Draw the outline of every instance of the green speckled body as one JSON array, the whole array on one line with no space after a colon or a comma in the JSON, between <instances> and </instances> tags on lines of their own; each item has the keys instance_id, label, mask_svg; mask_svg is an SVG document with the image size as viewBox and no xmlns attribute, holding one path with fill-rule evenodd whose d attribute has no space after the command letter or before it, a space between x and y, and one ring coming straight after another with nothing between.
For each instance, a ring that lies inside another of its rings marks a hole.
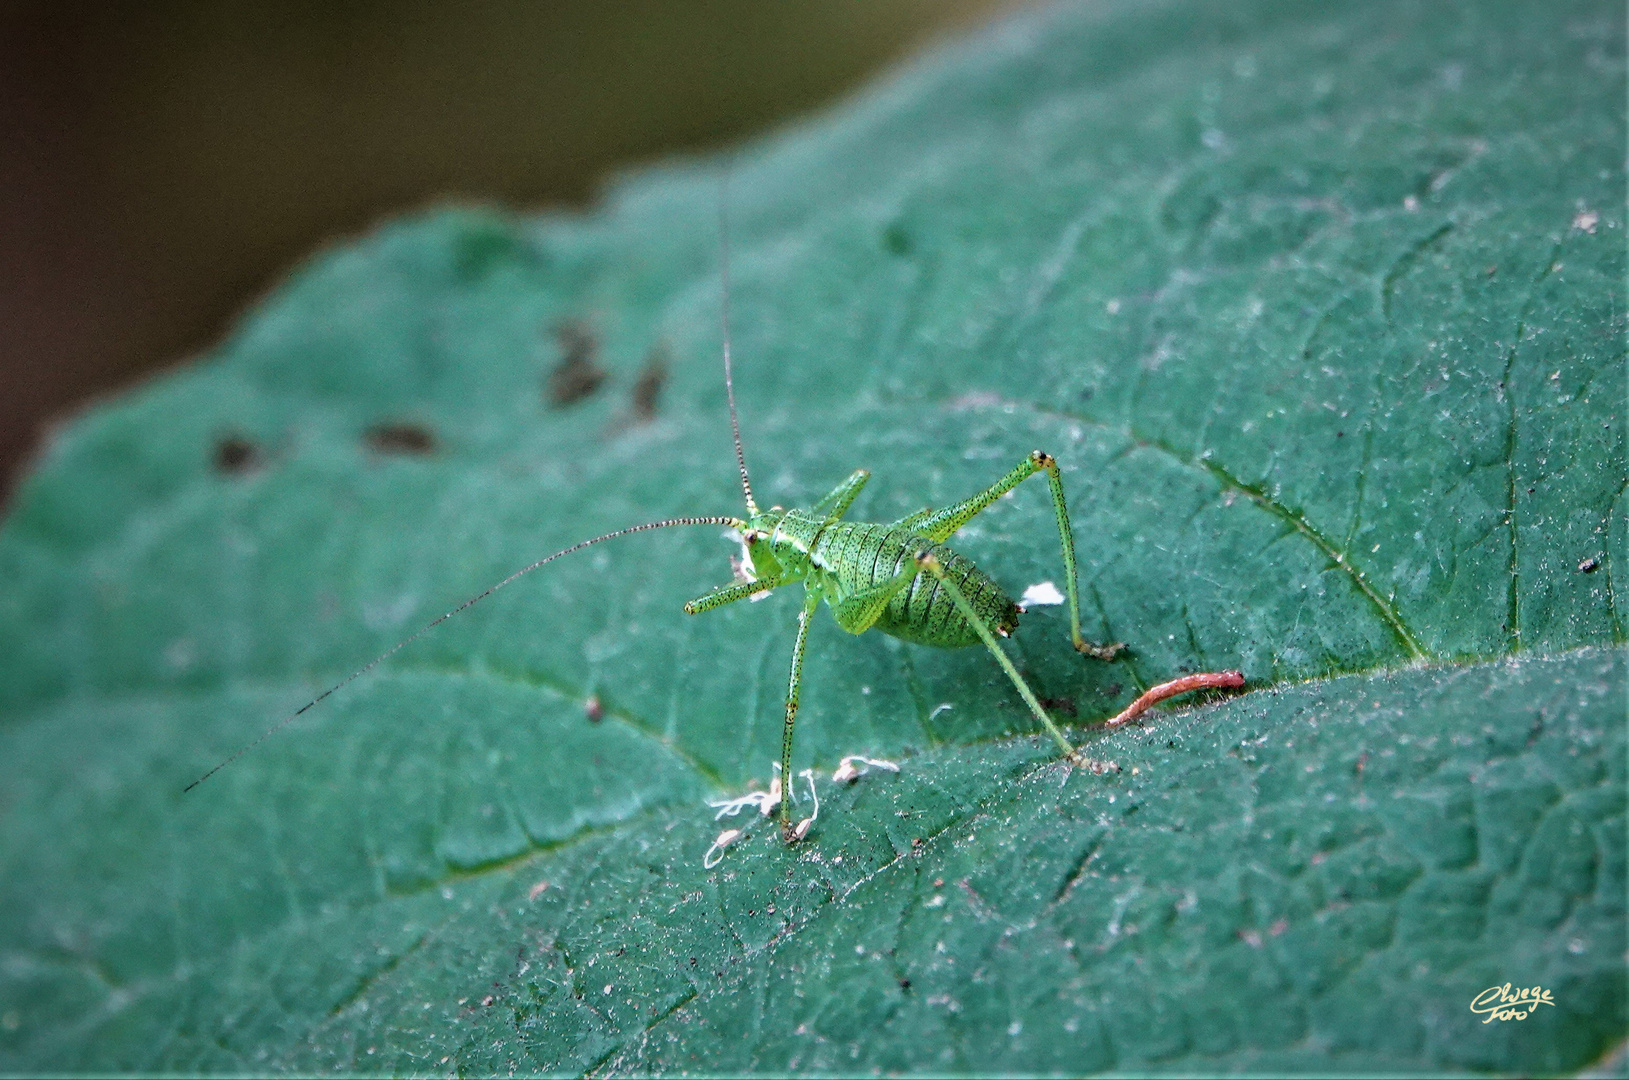
<instances>
[{"instance_id":1,"label":"green speckled body","mask_svg":"<svg viewBox=\"0 0 1629 1080\"><path fill-rule=\"evenodd\" d=\"M1019 609L1003 590L970 560L945 546L898 525L837 521L820 530L809 550L809 560L822 578L830 602L884 584L913 563L918 554L929 551L936 556L977 613L1003 637L1017 628ZM980 638L936 578L920 573L910 586L893 597L873 628L901 639L936 647L962 647L979 643Z\"/></svg>"}]
</instances>

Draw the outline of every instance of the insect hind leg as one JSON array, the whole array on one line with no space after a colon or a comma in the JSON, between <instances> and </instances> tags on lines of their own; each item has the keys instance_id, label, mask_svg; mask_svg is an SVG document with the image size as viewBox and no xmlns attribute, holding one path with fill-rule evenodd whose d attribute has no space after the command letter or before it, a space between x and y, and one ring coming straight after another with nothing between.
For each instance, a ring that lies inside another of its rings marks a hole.
<instances>
[{"instance_id":1,"label":"insect hind leg","mask_svg":"<svg viewBox=\"0 0 1629 1080\"><path fill-rule=\"evenodd\" d=\"M938 543L942 543L975 516L1028 478L1040 472L1046 473L1059 530L1063 558L1065 565L1072 645L1079 653L1110 662L1125 648L1124 643L1097 645L1085 640L1081 632L1074 542L1061 480L1061 474L1054 457L1037 449L1006 476L986 490L945 509L913 521L911 527L920 534Z\"/></svg>"},{"instance_id":2,"label":"insect hind leg","mask_svg":"<svg viewBox=\"0 0 1629 1080\"><path fill-rule=\"evenodd\" d=\"M924 552L916 556L916 561L923 571L933 575L951 598L962 615L983 641L1015 686L1030 709L1060 746L1071 763L1097 766L1076 750L1041 705L1033 692L1001 647L984 619L976 613L960 588L946 572L942 564L932 552Z\"/></svg>"}]
</instances>

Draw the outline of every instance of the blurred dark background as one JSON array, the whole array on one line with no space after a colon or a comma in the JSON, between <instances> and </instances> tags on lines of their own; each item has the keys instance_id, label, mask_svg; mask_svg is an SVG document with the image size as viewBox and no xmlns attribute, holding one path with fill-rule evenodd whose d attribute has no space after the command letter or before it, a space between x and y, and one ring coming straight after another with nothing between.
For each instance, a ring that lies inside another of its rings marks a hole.
<instances>
[{"instance_id":1,"label":"blurred dark background","mask_svg":"<svg viewBox=\"0 0 1629 1080\"><path fill-rule=\"evenodd\" d=\"M156 0L119 3L0 0L0 507L48 426L85 402L205 349L243 306L316 244L443 197L494 200L517 206L585 205L605 172L666 153L716 147L833 100L897 56L991 16L1004 0L517 0L449 3L432 0L303 0L261 5Z\"/></svg>"}]
</instances>

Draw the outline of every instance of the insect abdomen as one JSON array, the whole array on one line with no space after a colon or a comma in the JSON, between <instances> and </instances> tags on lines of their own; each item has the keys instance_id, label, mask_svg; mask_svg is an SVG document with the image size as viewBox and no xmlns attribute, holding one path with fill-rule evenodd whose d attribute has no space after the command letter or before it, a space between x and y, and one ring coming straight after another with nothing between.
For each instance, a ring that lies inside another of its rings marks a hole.
<instances>
[{"instance_id":1,"label":"insect abdomen","mask_svg":"<svg viewBox=\"0 0 1629 1080\"><path fill-rule=\"evenodd\" d=\"M1019 609L1000 587L967 558L912 531L879 524L835 522L823 530L811 553L813 560L837 580L838 599L890 581L920 553L931 550L966 597L970 606L1003 636L1017 627ZM873 627L901 639L939 647L959 647L974 644L980 640L945 589L932 577L923 573L892 599Z\"/></svg>"}]
</instances>

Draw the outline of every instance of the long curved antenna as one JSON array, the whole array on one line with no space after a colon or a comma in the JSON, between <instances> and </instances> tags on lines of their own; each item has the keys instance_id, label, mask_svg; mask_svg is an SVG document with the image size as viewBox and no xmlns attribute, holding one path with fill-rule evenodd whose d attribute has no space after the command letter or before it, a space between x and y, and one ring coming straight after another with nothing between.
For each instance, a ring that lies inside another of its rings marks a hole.
<instances>
[{"instance_id":1,"label":"long curved antenna","mask_svg":"<svg viewBox=\"0 0 1629 1080\"><path fill-rule=\"evenodd\" d=\"M751 488L740 435L736 404L734 395L731 357L729 256L730 252L727 209L730 172L727 166L720 180L718 209L721 258L720 268L723 358L732 433L742 486L749 515L756 516L758 511Z\"/></svg>"},{"instance_id":2,"label":"long curved antenna","mask_svg":"<svg viewBox=\"0 0 1629 1080\"><path fill-rule=\"evenodd\" d=\"M366 673L446 620L483 600L517 579L553 561L592 545L623 536L666 527L686 525L726 525L739 528L746 523L734 517L687 517L642 524L598 536L581 542L535 562L503 579L483 592L438 617L367 664L328 689L245 745L185 787L183 793L190 791L279 731L288 724L335 692Z\"/></svg>"}]
</instances>

